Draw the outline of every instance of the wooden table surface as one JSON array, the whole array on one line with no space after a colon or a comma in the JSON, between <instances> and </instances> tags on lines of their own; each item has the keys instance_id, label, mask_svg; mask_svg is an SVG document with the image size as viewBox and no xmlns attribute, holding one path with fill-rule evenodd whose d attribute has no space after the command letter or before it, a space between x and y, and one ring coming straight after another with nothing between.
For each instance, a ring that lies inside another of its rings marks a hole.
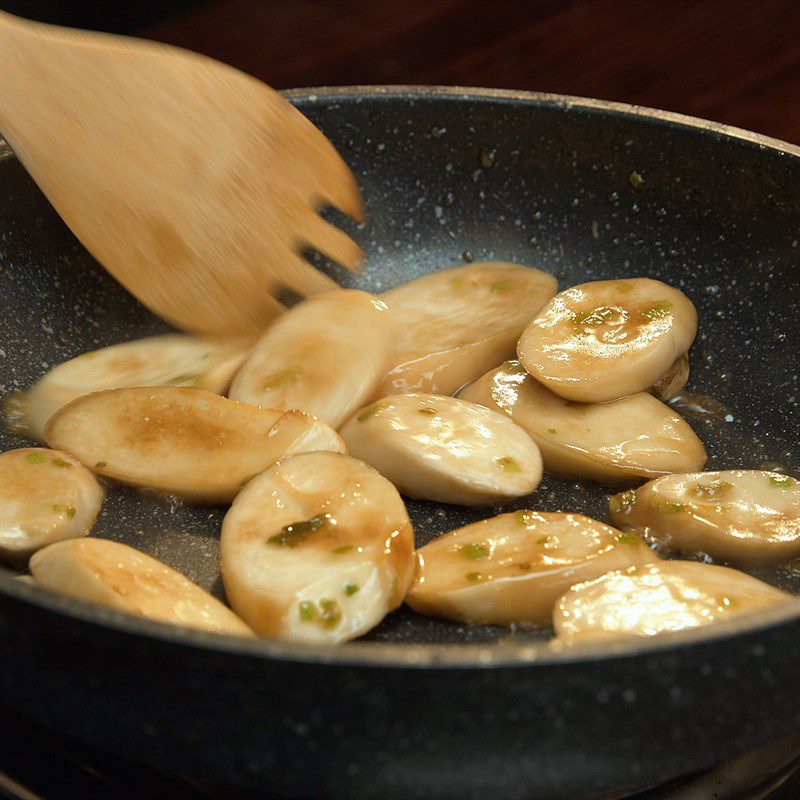
<instances>
[{"instance_id":1,"label":"wooden table surface","mask_svg":"<svg viewBox=\"0 0 800 800\"><path fill-rule=\"evenodd\" d=\"M201 51L250 73L277 88L378 83L445 84L517 88L603 98L668 109L732 124L800 144L800 0L210 0L138 31L140 35Z\"/></svg>"}]
</instances>

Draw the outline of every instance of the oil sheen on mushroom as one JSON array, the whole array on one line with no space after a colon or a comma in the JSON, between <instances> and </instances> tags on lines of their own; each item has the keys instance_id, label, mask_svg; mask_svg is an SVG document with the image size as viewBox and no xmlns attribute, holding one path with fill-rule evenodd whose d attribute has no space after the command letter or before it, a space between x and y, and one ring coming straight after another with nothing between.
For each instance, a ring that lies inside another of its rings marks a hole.
<instances>
[{"instance_id":1,"label":"oil sheen on mushroom","mask_svg":"<svg viewBox=\"0 0 800 800\"><path fill-rule=\"evenodd\" d=\"M230 609L181 574L159 561L129 546L105 539L88 538L57 543L38 551L30 560L30 569L37 585L74 598L157 621L224 634L253 637L253 633Z\"/></svg>"},{"instance_id":2,"label":"oil sheen on mushroom","mask_svg":"<svg viewBox=\"0 0 800 800\"><path fill-rule=\"evenodd\" d=\"M535 440L540 449L546 471L570 477L609 483L631 483L669 473L701 470L707 458L703 445L686 421L670 408L647 393L640 393L606 404L579 404L555 395L527 374L518 362L510 360L460 391L459 397L507 414Z\"/></svg>"},{"instance_id":3,"label":"oil sheen on mushroom","mask_svg":"<svg viewBox=\"0 0 800 800\"><path fill-rule=\"evenodd\" d=\"M416 391L448 395L506 358L512 357L520 334L557 290L555 277L534 268L499 262L484 262L435 271L386 292L381 297L388 305L396 325L393 361L375 396Z\"/></svg>"},{"instance_id":4,"label":"oil sheen on mushroom","mask_svg":"<svg viewBox=\"0 0 800 800\"><path fill-rule=\"evenodd\" d=\"M556 295L522 333L517 348L519 360L528 372L552 391L569 400L588 403L605 402L647 390L656 383L689 348L695 338L697 327L697 313L692 303L682 292L659 281L642 278L600 281L581 284Z\"/></svg>"},{"instance_id":5,"label":"oil sheen on mushroom","mask_svg":"<svg viewBox=\"0 0 800 800\"><path fill-rule=\"evenodd\" d=\"M756 470L725 471L672 475L654 480L637 489L613 496L610 500L611 515L615 524L625 529L638 530L659 543L664 550L692 553L702 552L716 559L747 565L776 564L800 557L800 481L782 474Z\"/></svg>"},{"instance_id":6,"label":"oil sheen on mushroom","mask_svg":"<svg viewBox=\"0 0 800 800\"><path fill-rule=\"evenodd\" d=\"M301 410L337 428L357 408L373 396L388 367L392 340L391 320L385 304L368 293L354 290L339 290L315 296L295 306L276 321L257 343L233 382L229 396L233 399L259 406Z\"/></svg>"},{"instance_id":7,"label":"oil sheen on mushroom","mask_svg":"<svg viewBox=\"0 0 800 800\"><path fill-rule=\"evenodd\" d=\"M412 393L388 396L357 412L340 431L350 453L372 465L409 497L466 505L478 505L526 495L535 490L541 480L542 462L538 448L529 435L504 415L475 404L444 396Z\"/></svg>"},{"instance_id":8,"label":"oil sheen on mushroom","mask_svg":"<svg viewBox=\"0 0 800 800\"><path fill-rule=\"evenodd\" d=\"M102 505L104 491L92 473L77 460L65 452L40 448L25 448L5 452L0 455L0 560L15 565L23 565L32 553L49 544L66 539L84 536L91 530Z\"/></svg>"},{"instance_id":9,"label":"oil sheen on mushroom","mask_svg":"<svg viewBox=\"0 0 800 800\"><path fill-rule=\"evenodd\" d=\"M60 410L48 423L45 432L48 443L72 454L93 471L115 480L200 502L216 503L231 501L244 482L285 455L315 450L345 451L344 443L332 428L300 412L258 408L196 389L153 387L110 390L79 398Z\"/></svg>"},{"instance_id":10,"label":"oil sheen on mushroom","mask_svg":"<svg viewBox=\"0 0 800 800\"><path fill-rule=\"evenodd\" d=\"M504 514L466 526L439 537L417 551L418 567L416 580L406 599L409 606L420 613L466 622L493 624L523 623L536 626L548 626L554 603L563 592L576 583L597 577L611 570L648 563L656 558L642 539L634 534L623 533L584 515L521 510Z\"/></svg>"},{"instance_id":11,"label":"oil sheen on mushroom","mask_svg":"<svg viewBox=\"0 0 800 800\"><path fill-rule=\"evenodd\" d=\"M226 391L234 374L244 359L252 340L213 341L180 334L168 334L114 345L86 353L52 368L26 393L12 397L7 406L7 422L13 431L43 441L45 424L55 412L74 399L96 391L115 388L150 386L179 386L200 388L220 395Z\"/></svg>"},{"instance_id":12,"label":"oil sheen on mushroom","mask_svg":"<svg viewBox=\"0 0 800 800\"><path fill-rule=\"evenodd\" d=\"M372 468L347 455L320 452L297 455L284 459L252 480L236 499L223 522L221 542L221 568L226 594L233 608L260 634L291 640L322 644L337 644L365 633L401 603L414 575L413 531L404 505L395 488Z\"/></svg>"},{"instance_id":13,"label":"oil sheen on mushroom","mask_svg":"<svg viewBox=\"0 0 800 800\"><path fill-rule=\"evenodd\" d=\"M800 613L800 599L734 569L696 562L662 561L649 565L611 572L599 578L574 586L559 599L553 612L553 626L557 635L556 644L566 644L581 641L650 636L714 624L774 606L792 603Z\"/></svg>"}]
</instances>

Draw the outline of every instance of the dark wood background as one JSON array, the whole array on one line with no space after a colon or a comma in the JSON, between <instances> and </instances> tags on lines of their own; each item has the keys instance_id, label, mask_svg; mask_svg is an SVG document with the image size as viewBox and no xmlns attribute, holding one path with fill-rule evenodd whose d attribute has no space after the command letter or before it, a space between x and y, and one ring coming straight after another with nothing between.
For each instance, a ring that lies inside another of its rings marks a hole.
<instances>
[{"instance_id":1,"label":"dark wood background","mask_svg":"<svg viewBox=\"0 0 800 800\"><path fill-rule=\"evenodd\" d=\"M136 34L198 50L247 71L275 87L373 83L451 84L529 89L625 101L710 118L800 144L800 0L329 0L209 0L137 29Z\"/></svg>"}]
</instances>

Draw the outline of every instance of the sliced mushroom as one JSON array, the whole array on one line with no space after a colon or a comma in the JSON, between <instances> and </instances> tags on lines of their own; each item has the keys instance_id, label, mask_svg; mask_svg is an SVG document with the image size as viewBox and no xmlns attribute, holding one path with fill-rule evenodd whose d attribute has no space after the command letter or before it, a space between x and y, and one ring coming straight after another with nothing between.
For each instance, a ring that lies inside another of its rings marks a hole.
<instances>
[{"instance_id":1,"label":"sliced mushroom","mask_svg":"<svg viewBox=\"0 0 800 800\"><path fill-rule=\"evenodd\" d=\"M179 334L170 334L123 343L88 352L51 369L26 393L12 397L7 406L8 424L16 432L44 441L44 427L53 414L75 398L105 389L162 385L194 387L221 394L226 391L236 370L245 357L252 340L220 341L206 340Z\"/></svg>"},{"instance_id":2,"label":"sliced mushroom","mask_svg":"<svg viewBox=\"0 0 800 800\"><path fill-rule=\"evenodd\" d=\"M116 610L162 622L219 633L253 637L253 633L230 609L181 574L155 559L127 545L103 539L89 538L56 543L38 551L30 560L30 570L37 585L62 594Z\"/></svg>"},{"instance_id":3,"label":"sliced mushroom","mask_svg":"<svg viewBox=\"0 0 800 800\"><path fill-rule=\"evenodd\" d=\"M654 554L639 536L623 533L583 515L522 510L504 514L466 526L439 537L417 551L418 567L416 580L406 599L408 606L421 613L461 621L491 624L526 623L541 627L549 624L554 604L561 594L576 583L597 577L611 570L646 564L654 560Z\"/></svg>"},{"instance_id":4,"label":"sliced mushroom","mask_svg":"<svg viewBox=\"0 0 800 800\"><path fill-rule=\"evenodd\" d=\"M92 527L103 503L104 491L92 473L73 457L64 452L42 448L24 448L0 454L0 560L15 565L24 564L32 553L49 544L66 539L84 536Z\"/></svg>"},{"instance_id":5,"label":"sliced mushroom","mask_svg":"<svg viewBox=\"0 0 800 800\"><path fill-rule=\"evenodd\" d=\"M672 475L654 480L635 490L611 497L610 506L613 522L626 529L635 529L656 541L665 549L689 553L703 552L714 558L744 564L777 564L800 556L800 484L795 478L757 469Z\"/></svg>"},{"instance_id":6,"label":"sliced mushroom","mask_svg":"<svg viewBox=\"0 0 800 800\"><path fill-rule=\"evenodd\" d=\"M351 454L372 465L409 497L468 505L478 505L526 495L534 491L542 477L542 461L537 446L525 432L505 416L477 405L450 397L414 393L389 396L357 412L340 431Z\"/></svg>"},{"instance_id":7,"label":"sliced mushroom","mask_svg":"<svg viewBox=\"0 0 800 800\"><path fill-rule=\"evenodd\" d=\"M611 572L599 578L574 586L559 599L553 612L553 626L557 635L557 643L569 644L580 641L654 635L722 622L737 616L792 602L800 609L800 599L734 569L695 562L662 561L649 565Z\"/></svg>"},{"instance_id":8,"label":"sliced mushroom","mask_svg":"<svg viewBox=\"0 0 800 800\"><path fill-rule=\"evenodd\" d=\"M304 411L336 427L356 409L372 397L385 373L390 355L392 329L386 304L364 291L340 290L316 296L297 305L277 320L260 339L233 382L229 397L255 405Z\"/></svg>"},{"instance_id":9,"label":"sliced mushroom","mask_svg":"<svg viewBox=\"0 0 800 800\"><path fill-rule=\"evenodd\" d=\"M625 280L599 281L581 284L556 295L522 333L517 348L519 360L528 372L552 391L569 400L592 403L605 402L647 390L666 373L675 360L687 351L695 338L697 327L697 313L692 303L682 292L659 281L637 278Z\"/></svg>"},{"instance_id":10,"label":"sliced mushroom","mask_svg":"<svg viewBox=\"0 0 800 800\"><path fill-rule=\"evenodd\" d=\"M557 290L556 280L550 275L534 268L505 263L486 262L465 265L428 274L388 291L382 295L389 307L397 326L393 364L375 396L416 391L450 394L488 369L513 355L517 340L525 327Z\"/></svg>"},{"instance_id":11,"label":"sliced mushroom","mask_svg":"<svg viewBox=\"0 0 800 800\"><path fill-rule=\"evenodd\" d=\"M688 354L685 353L677 359L665 374L650 387L649 392L658 399L666 402L680 396L688 380L690 370Z\"/></svg>"},{"instance_id":12,"label":"sliced mushroom","mask_svg":"<svg viewBox=\"0 0 800 800\"><path fill-rule=\"evenodd\" d=\"M579 404L555 395L527 374L517 361L509 361L488 373L461 391L458 397L507 414L535 440L540 449L546 471L570 477L613 483L624 483L670 473L701 469L707 458L702 443L682 417L649 394L641 393L607 404Z\"/></svg>"},{"instance_id":13,"label":"sliced mushroom","mask_svg":"<svg viewBox=\"0 0 800 800\"><path fill-rule=\"evenodd\" d=\"M349 456L329 453L309 453L286 458L253 479L234 501L223 522L221 542L221 568L226 594L233 608L259 633L292 640L335 645L365 633L401 603L414 575L413 531L403 503L394 487L369 466Z\"/></svg>"},{"instance_id":14,"label":"sliced mushroom","mask_svg":"<svg viewBox=\"0 0 800 800\"><path fill-rule=\"evenodd\" d=\"M287 454L316 450L345 451L344 442L330 427L302 413L255 407L199 390L182 388L153 387L121 389L99 392L74 400L50 419L45 432L48 443L72 454L92 470L112 479L197 501L213 503L231 501L245 481Z\"/></svg>"}]
</instances>

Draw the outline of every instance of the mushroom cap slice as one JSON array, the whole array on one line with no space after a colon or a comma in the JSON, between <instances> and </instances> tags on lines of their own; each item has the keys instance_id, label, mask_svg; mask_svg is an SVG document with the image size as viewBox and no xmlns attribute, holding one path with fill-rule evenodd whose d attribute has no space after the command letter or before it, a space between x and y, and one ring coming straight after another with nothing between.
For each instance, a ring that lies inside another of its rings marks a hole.
<instances>
[{"instance_id":1,"label":"mushroom cap slice","mask_svg":"<svg viewBox=\"0 0 800 800\"><path fill-rule=\"evenodd\" d=\"M32 553L47 545L66 539L84 536L90 531L101 508L104 491L92 473L68 453L44 448L25 448L0 453L0 560L15 565L24 564Z\"/></svg>"},{"instance_id":2,"label":"mushroom cap slice","mask_svg":"<svg viewBox=\"0 0 800 800\"><path fill-rule=\"evenodd\" d=\"M56 592L102 606L162 622L224 634L253 636L252 631L227 607L184 576L161 562L127 545L105 539L87 538L53 544L39 551L30 560L30 570L37 585Z\"/></svg>"},{"instance_id":3,"label":"mushroom cap slice","mask_svg":"<svg viewBox=\"0 0 800 800\"><path fill-rule=\"evenodd\" d=\"M671 475L654 480L636 489L610 498L611 514L615 524L625 529L637 530L659 543L664 550L691 553L703 552L716 559L751 565L778 564L800 556L800 481L778 473L756 470L725 471Z\"/></svg>"},{"instance_id":4,"label":"mushroom cap slice","mask_svg":"<svg viewBox=\"0 0 800 800\"><path fill-rule=\"evenodd\" d=\"M367 292L352 290L338 290L313 297L295 306L279 318L260 339L233 381L229 395L233 399L250 404L275 408L299 410L316 417L337 428L354 410L372 398L387 369L391 350L392 324L385 304Z\"/></svg>"},{"instance_id":5,"label":"mushroom cap slice","mask_svg":"<svg viewBox=\"0 0 800 800\"><path fill-rule=\"evenodd\" d=\"M608 483L628 483L669 473L700 470L707 457L702 443L685 420L670 408L647 393L640 393L606 404L579 404L555 395L527 374L518 362L510 360L460 391L458 397L507 414L535 440L540 449L546 471L570 477Z\"/></svg>"},{"instance_id":6,"label":"mushroom cap slice","mask_svg":"<svg viewBox=\"0 0 800 800\"><path fill-rule=\"evenodd\" d=\"M14 431L44 441L44 426L54 413L76 398L97 391L115 388L150 386L183 386L200 388L220 395L226 391L234 374L244 359L252 340L210 340L179 334L171 334L146 338L110 346L83 354L51 369L27 392L13 397L9 402L7 414Z\"/></svg>"},{"instance_id":7,"label":"mushroom cap slice","mask_svg":"<svg viewBox=\"0 0 800 800\"><path fill-rule=\"evenodd\" d=\"M557 290L554 276L534 268L499 262L482 262L433 272L385 292L381 297L388 305L396 325L394 354L391 366L375 396L416 391L450 394L488 369L513 355L519 335Z\"/></svg>"},{"instance_id":8,"label":"mushroom cap slice","mask_svg":"<svg viewBox=\"0 0 800 800\"><path fill-rule=\"evenodd\" d=\"M623 533L584 515L522 510L504 514L463 527L439 537L417 551L418 561L417 577L405 601L417 612L460 621L493 624L525 623L537 626L548 626L558 596L576 583L597 577L609 571L652 562L655 556L639 536Z\"/></svg>"},{"instance_id":9,"label":"mushroom cap slice","mask_svg":"<svg viewBox=\"0 0 800 800\"><path fill-rule=\"evenodd\" d=\"M526 495L534 491L541 480L542 463L538 448L529 435L505 416L475 404L444 396L413 393L389 396L357 412L340 431L351 454L372 465L409 497L468 505L478 505Z\"/></svg>"},{"instance_id":10,"label":"mushroom cap slice","mask_svg":"<svg viewBox=\"0 0 800 800\"><path fill-rule=\"evenodd\" d=\"M697 327L697 313L693 304L682 292L659 281L642 278L623 280L599 281L578 285L556 295L522 333L517 348L519 360L530 374L558 395L577 402L596 403L609 401L647 390L666 373L676 359L687 351L695 338Z\"/></svg>"},{"instance_id":11,"label":"mushroom cap slice","mask_svg":"<svg viewBox=\"0 0 800 800\"><path fill-rule=\"evenodd\" d=\"M253 479L237 497L223 522L221 541L221 568L226 594L233 608L259 633L285 639L324 644L337 644L365 633L401 603L414 575L413 531L403 503L395 488L372 468L354 458L340 454L317 452L287 457Z\"/></svg>"},{"instance_id":12,"label":"mushroom cap slice","mask_svg":"<svg viewBox=\"0 0 800 800\"><path fill-rule=\"evenodd\" d=\"M45 432L48 443L72 454L92 470L112 479L201 502L215 503L231 501L245 481L287 454L316 450L345 451L344 442L330 427L302 413L255 407L196 389L153 387L107 390L76 399L51 417Z\"/></svg>"},{"instance_id":13,"label":"mushroom cap slice","mask_svg":"<svg viewBox=\"0 0 800 800\"><path fill-rule=\"evenodd\" d=\"M787 603L796 605L800 612L800 599L734 569L701 563L680 561L663 561L649 565L611 572L597 579L576 585L559 598L553 613L553 626L557 635L557 642L569 644L577 640L610 639L654 635L718 623L740 615Z\"/></svg>"}]
</instances>

